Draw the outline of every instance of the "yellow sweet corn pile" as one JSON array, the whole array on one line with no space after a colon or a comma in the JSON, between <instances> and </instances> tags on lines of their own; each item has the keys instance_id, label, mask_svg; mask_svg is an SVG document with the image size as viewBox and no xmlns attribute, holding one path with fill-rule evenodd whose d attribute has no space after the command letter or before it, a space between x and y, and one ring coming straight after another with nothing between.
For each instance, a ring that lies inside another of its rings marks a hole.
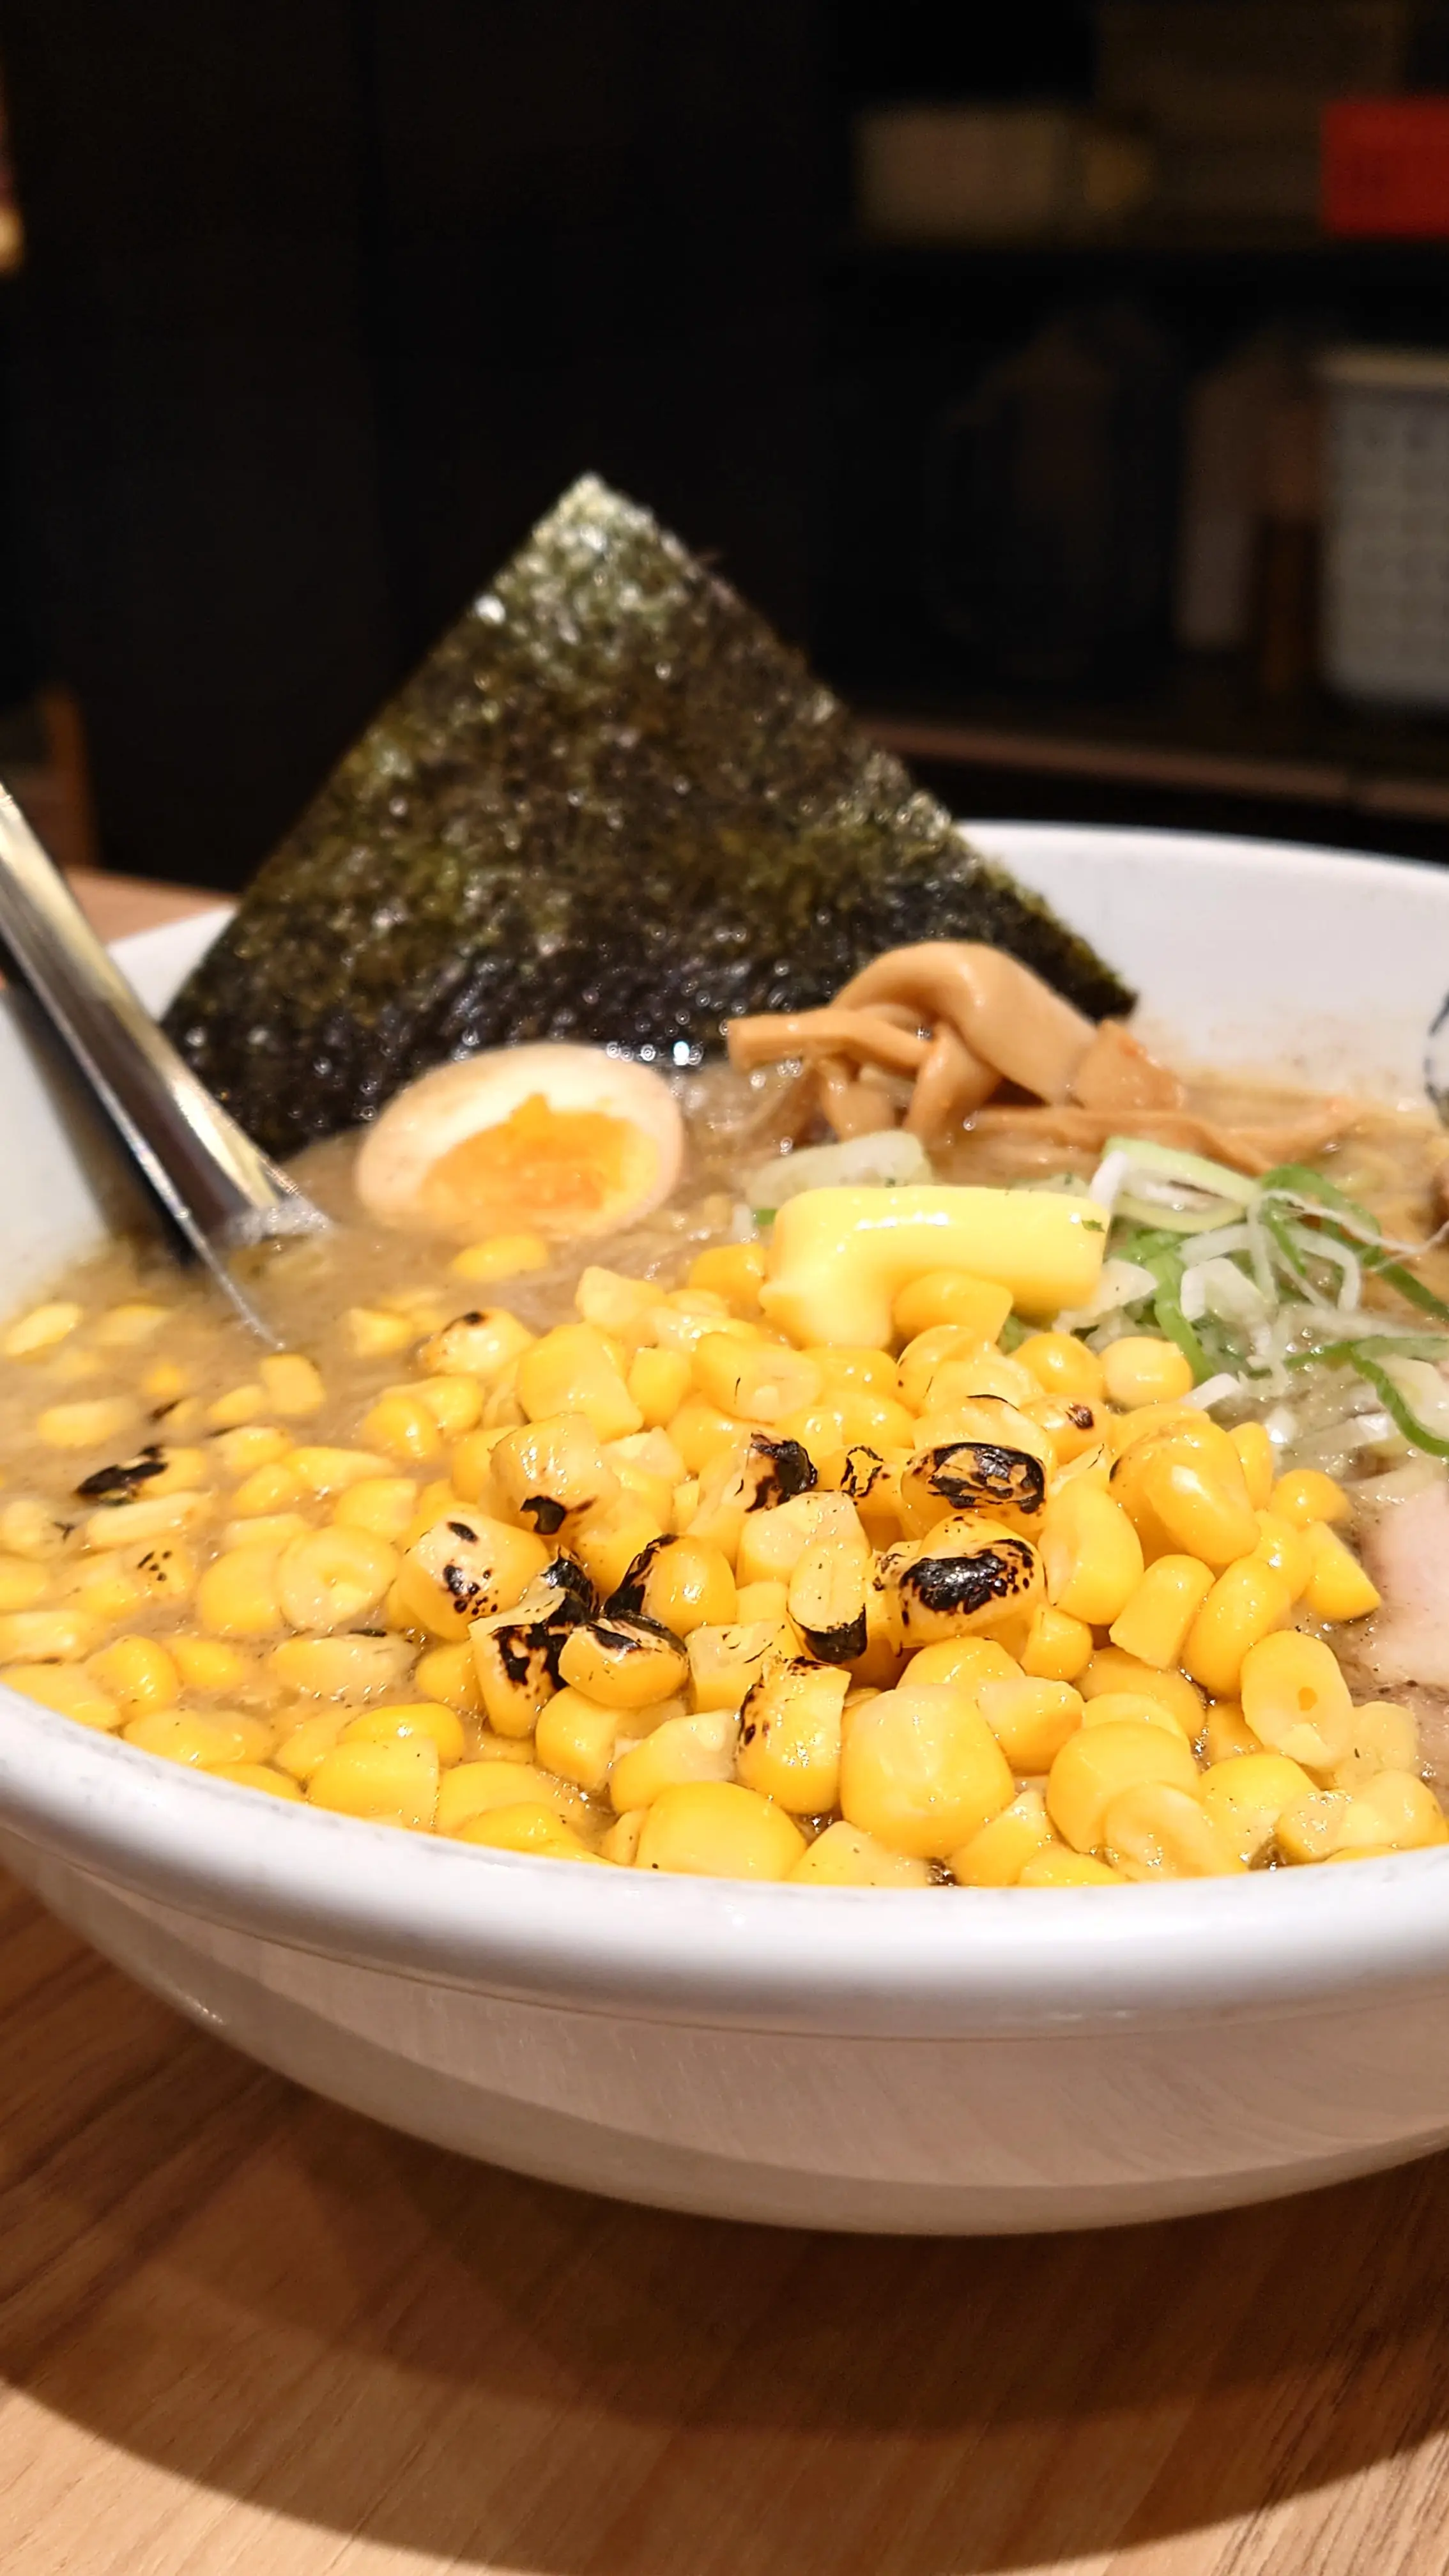
<instances>
[{"instance_id":1,"label":"yellow sweet corn pile","mask_svg":"<svg viewBox=\"0 0 1449 2576\"><path fill-rule=\"evenodd\" d=\"M1188 1364L1161 1339L1121 1338L1101 1359L1071 1334L1043 1328L1002 1349L1008 1315L1047 1316L1089 1294L1102 1246L1077 1198L982 1192L822 1192L787 1204L771 1245L724 1245L698 1256L681 1287L585 1268L571 1320L538 1333L504 1306L454 1316L417 1294L337 1308L334 1348L272 1355L232 1383L153 1352L166 1307L132 1299L99 1312L58 1298L13 1323L1 1345L15 1381L41 1387L0 1489L0 1679L54 1710L172 1760L285 1799L511 1852L619 1867L857 1887L1113 1885L1404 1851L1449 1839L1406 1708L1355 1702L1324 1632L1371 1612L1378 1596L1341 1532L1349 1498L1321 1473L1280 1474L1258 1423L1227 1431L1191 1405ZM532 1237L452 1263L473 1282L537 1264ZM364 1397L340 1419L336 1373L372 1369ZM53 1493L24 1490L26 1465L50 1458ZM141 1440L148 1405L162 1409L163 1437Z\"/></svg>"}]
</instances>

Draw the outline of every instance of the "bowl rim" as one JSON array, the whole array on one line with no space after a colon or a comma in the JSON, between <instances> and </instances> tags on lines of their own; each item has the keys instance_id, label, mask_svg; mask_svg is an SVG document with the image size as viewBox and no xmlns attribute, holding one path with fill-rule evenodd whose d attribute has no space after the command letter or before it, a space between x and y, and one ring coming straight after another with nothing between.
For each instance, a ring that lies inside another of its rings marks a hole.
<instances>
[{"instance_id":1,"label":"bowl rim","mask_svg":"<svg viewBox=\"0 0 1449 2576\"><path fill-rule=\"evenodd\" d=\"M1449 1969L1449 1847L1355 1862L1351 1895L1330 1869L1107 1889L991 1890L922 1891L826 1889L648 1875L496 1852L329 1814L173 1766L0 1688L0 1844L25 1867L25 1847L193 1918L203 1939L208 1924L425 1980L586 2011L755 2029L893 2037L1075 2033L1196 2014L1276 2012L1437 1976ZM1373 884L1386 868L1449 901L1449 886L1417 863L1227 836L983 823L962 826L1004 847L1030 834L1096 857L1106 843L1167 844L1207 865L1238 871L1270 862L1311 878L1329 864ZM227 905L118 941L120 964L146 967L220 929Z\"/></svg>"}]
</instances>

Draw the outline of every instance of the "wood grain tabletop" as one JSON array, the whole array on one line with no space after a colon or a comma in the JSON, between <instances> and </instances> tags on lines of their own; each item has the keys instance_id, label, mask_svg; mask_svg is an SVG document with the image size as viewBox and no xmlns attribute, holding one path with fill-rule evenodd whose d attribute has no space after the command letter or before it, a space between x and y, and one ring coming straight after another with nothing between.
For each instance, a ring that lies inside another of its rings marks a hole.
<instances>
[{"instance_id":1,"label":"wood grain tabletop","mask_svg":"<svg viewBox=\"0 0 1449 2576\"><path fill-rule=\"evenodd\" d=\"M979 2242L833 2238L690 2221L569 2194L422 2147L309 2097L256 2067L134 1987L12 1886L0 1885L0 2576L440 2576L444 2569L579 2576L1019 2576L1444 2576L1449 2546L1449 2158L1258 2211L1116 2233ZM185 908L187 898L96 881L86 897L109 930Z\"/></svg>"}]
</instances>

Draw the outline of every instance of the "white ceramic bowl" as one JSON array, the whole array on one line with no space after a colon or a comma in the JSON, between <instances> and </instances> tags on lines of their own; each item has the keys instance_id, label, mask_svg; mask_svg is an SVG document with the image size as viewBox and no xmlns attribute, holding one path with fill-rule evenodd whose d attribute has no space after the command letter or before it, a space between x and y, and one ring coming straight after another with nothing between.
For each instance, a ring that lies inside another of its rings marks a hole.
<instances>
[{"instance_id":1,"label":"white ceramic bowl","mask_svg":"<svg viewBox=\"0 0 1449 2576\"><path fill-rule=\"evenodd\" d=\"M531 2173L644 2201L731 2216L862 2230L997 2232L1145 2219L1278 2195L1425 2153L1449 2139L1449 1850L1290 1875L1113 1891L880 1894L643 1878L489 1853L282 1805L167 1765L0 1692L0 1856L72 1925L181 2010L297 2080L400 2128ZM977 837L1059 904L1145 990L1147 1021L1183 1047L1421 1097L1425 1053L1449 983L1449 877L1377 861L1180 836L986 826ZM13 1030L0 1028L7 1217L0 1253L0 1308L11 1305L97 1230L97 1205ZM208 920L127 941L119 954L148 999L159 1004L216 927Z\"/></svg>"}]
</instances>

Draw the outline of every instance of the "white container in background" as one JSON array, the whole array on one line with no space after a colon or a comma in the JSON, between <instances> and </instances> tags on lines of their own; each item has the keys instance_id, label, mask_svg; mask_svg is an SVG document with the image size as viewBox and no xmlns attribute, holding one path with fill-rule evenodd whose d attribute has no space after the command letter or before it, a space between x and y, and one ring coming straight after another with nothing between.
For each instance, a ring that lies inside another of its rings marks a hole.
<instances>
[{"instance_id":1,"label":"white container in background","mask_svg":"<svg viewBox=\"0 0 1449 2576\"><path fill-rule=\"evenodd\" d=\"M1342 348L1325 352L1319 366L1327 404L1326 477L1322 611L1322 660L1325 680L1345 697L1403 709L1449 709L1449 352Z\"/></svg>"}]
</instances>

